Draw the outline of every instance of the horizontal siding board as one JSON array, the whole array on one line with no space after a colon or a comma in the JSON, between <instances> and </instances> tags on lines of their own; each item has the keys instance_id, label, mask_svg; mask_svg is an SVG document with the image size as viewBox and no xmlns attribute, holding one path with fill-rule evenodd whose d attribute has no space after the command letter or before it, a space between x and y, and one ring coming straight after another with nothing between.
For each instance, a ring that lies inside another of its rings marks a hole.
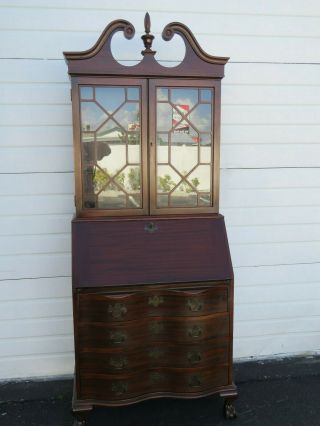
<instances>
[{"instance_id":1,"label":"horizontal siding board","mask_svg":"<svg viewBox=\"0 0 320 426\"><path fill-rule=\"evenodd\" d=\"M49 277L66 276L71 276L71 258L70 253L58 253L56 254L25 254L17 256L18 255L12 255L2 256L0 259L0 280L20 279L29 278Z\"/></svg>"},{"instance_id":2,"label":"horizontal siding board","mask_svg":"<svg viewBox=\"0 0 320 426\"><path fill-rule=\"evenodd\" d=\"M168 15L168 11L181 11L181 4L183 4L183 11L198 13L203 8L208 13L240 14L269 15L288 15L288 4L274 0L270 0L266 3L253 0L249 0L240 3L236 0L230 0L226 2L207 0L199 0L196 4L192 2L177 2L174 6L170 0L164 0L160 3L156 4L156 10L164 12ZM110 5L106 4L104 0L93 0L89 3L84 0L55 0L54 3L45 3L41 0L1 0L0 5L4 7L30 7L40 9L50 9L54 8L69 9L82 9L89 10L91 9L110 10ZM311 0L302 3L300 0L292 0L290 3L290 15L315 16L320 16L320 7L317 0ZM133 9L132 4L129 0L118 0L116 10L120 12L131 10L139 11L145 13L146 2L138 2ZM152 7L148 10L153 11Z\"/></svg>"},{"instance_id":3,"label":"horizontal siding board","mask_svg":"<svg viewBox=\"0 0 320 426\"><path fill-rule=\"evenodd\" d=\"M52 354L44 356L40 351L40 355L22 356L12 356L0 359L0 376L3 380L10 379L17 379L33 377L41 377L69 375L73 373L74 369L74 357L73 352L66 352L62 354Z\"/></svg>"},{"instance_id":4,"label":"horizontal siding board","mask_svg":"<svg viewBox=\"0 0 320 426\"><path fill-rule=\"evenodd\" d=\"M231 254L234 266L238 267L245 266L275 265L282 264L309 263L320 263L320 242L291 242L287 243L279 243L265 244L261 243L248 245L239 244L231 246Z\"/></svg>"},{"instance_id":5,"label":"horizontal siding board","mask_svg":"<svg viewBox=\"0 0 320 426\"><path fill-rule=\"evenodd\" d=\"M53 299L39 300L33 300L31 299L0 302L0 321L8 320L35 319L59 317L70 317L72 314L72 305L71 298L51 298Z\"/></svg>"},{"instance_id":6,"label":"horizontal siding board","mask_svg":"<svg viewBox=\"0 0 320 426\"><path fill-rule=\"evenodd\" d=\"M57 195L25 196L25 195L17 197L4 196L0 198L0 216L15 215L22 215L63 214L74 214L74 199L73 195L55 194Z\"/></svg>"},{"instance_id":7,"label":"horizontal siding board","mask_svg":"<svg viewBox=\"0 0 320 426\"><path fill-rule=\"evenodd\" d=\"M298 322L296 318L284 319L272 319L256 321L239 321L235 324L235 328L234 332L237 337L248 337L270 335L283 335L291 333L302 333L308 330L308 332L319 332L319 323L320 319L319 316L309 318L300 318Z\"/></svg>"},{"instance_id":8,"label":"horizontal siding board","mask_svg":"<svg viewBox=\"0 0 320 426\"><path fill-rule=\"evenodd\" d=\"M320 307L320 282L319 278L316 282L307 284L299 283L293 283L289 285L280 283L272 286L236 286L235 297L238 305L244 304L242 305L257 303L265 303L265 309L268 310L268 304L283 302L281 303L288 303L294 301L304 301L317 300L318 307ZM269 320L273 319L270 315ZM318 318L318 325L320 320ZM318 316L320 313L318 310Z\"/></svg>"},{"instance_id":9,"label":"horizontal siding board","mask_svg":"<svg viewBox=\"0 0 320 426\"><path fill-rule=\"evenodd\" d=\"M255 286L260 289L264 288L272 294L272 290L271 285L274 289L279 285L287 285L288 290L294 285L299 284L303 290L304 284L311 283L318 283L320 275L320 263L315 264L278 265L263 266L256 268L247 267L235 268L235 282L236 288L241 287L246 287ZM244 298L238 302L243 303L250 302L250 299L245 300ZM310 293L308 297L312 297L312 293ZM259 300L255 300L256 303Z\"/></svg>"},{"instance_id":10,"label":"horizontal siding board","mask_svg":"<svg viewBox=\"0 0 320 426\"><path fill-rule=\"evenodd\" d=\"M35 218L34 216L6 216L1 218L1 223L0 236L8 235L6 236L19 235L31 235L54 234L59 234L70 233L71 229L71 221L74 215L70 214L64 215L39 215Z\"/></svg>"},{"instance_id":11,"label":"horizontal siding board","mask_svg":"<svg viewBox=\"0 0 320 426\"><path fill-rule=\"evenodd\" d=\"M50 147L50 146L57 147L72 147L72 126L52 126L45 126L41 127L33 126L1 126L1 130L0 149L4 148L29 147L35 147L38 149L45 146Z\"/></svg>"},{"instance_id":12,"label":"horizontal siding board","mask_svg":"<svg viewBox=\"0 0 320 426\"><path fill-rule=\"evenodd\" d=\"M302 317L318 316L320 311L320 298L317 300L300 300L300 296L298 301L287 301L279 302L278 300L274 302L261 303L255 302L251 304L246 303L242 304L236 304L235 309L235 322L242 321L250 321L275 319L288 318L294 318L298 320ZM306 290L302 287L304 292Z\"/></svg>"},{"instance_id":13,"label":"horizontal siding board","mask_svg":"<svg viewBox=\"0 0 320 426\"><path fill-rule=\"evenodd\" d=\"M71 237L70 232L66 234L33 235L29 236L22 235L14 236L13 235L0 237L0 255L5 256L12 255L35 254L71 253Z\"/></svg>"},{"instance_id":14,"label":"horizontal siding board","mask_svg":"<svg viewBox=\"0 0 320 426\"><path fill-rule=\"evenodd\" d=\"M43 299L66 298L71 298L71 277L54 277L50 278L31 279L15 280L0 281L0 302L18 301Z\"/></svg>"},{"instance_id":15,"label":"horizontal siding board","mask_svg":"<svg viewBox=\"0 0 320 426\"><path fill-rule=\"evenodd\" d=\"M26 319L19 319L7 321L5 320L1 321L0 334L0 340L19 338L28 338L44 336L72 335L72 318L68 317L64 317L62 318L48 318Z\"/></svg>"},{"instance_id":16,"label":"horizontal siding board","mask_svg":"<svg viewBox=\"0 0 320 426\"><path fill-rule=\"evenodd\" d=\"M211 14L203 10L197 10L197 15L191 13L185 5L182 11L174 10L170 11L170 21L182 21L197 34L207 32L221 35L234 36L238 35L299 37L320 37L320 18L316 17L261 15L241 14L241 15L222 13ZM19 8L4 7L0 16L0 28L4 30L38 30L49 31L92 32L103 31L107 23L122 16L134 24L136 30L141 32L143 28L142 12L130 10L123 11L119 10L75 9L65 9L51 8L49 14L47 9ZM152 31L159 36L163 28L168 22L168 15L157 10L152 12Z\"/></svg>"},{"instance_id":17,"label":"horizontal siding board","mask_svg":"<svg viewBox=\"0 0 320 426\"><path fill-rule=\"evenodd\" d=\"M72 172L68 173L40 173L42 172L20 174L13 170L16 173L8 174L2 174L0 182L0 195L14 196L33 195L39 195L56 194L60 195L65 194L73 194L74 190L74 176ZM46 150L50 153L52 150ZM55 158L54 156L50 158Z\"/></svg>"},{"instance_id":18,"label":"horizontal siding board","mask_svg":"<svg viewBox=\"0 0 320 426\"><path fill-rule=\"evenodd\" d=\"M44 105L70 105L70 88L68 83L58 85L53 83L36 84L34 83L16 83L12 84L4 83L0 83L0 104L11 104L18 105L22 104L31 105L39 104Z\"/></svg>"},{"instance_id":19,"label":"horizontal siding board","mask_svg":"<svg viewBox=\"0 0 320 426\"><path fill-rule=\"evenodd\" d=\"M255 206L247 207L221 207L220 211L225 217L227 225L241 226L245 225L247 226L283 224L312 223L319 223L320 211L320 207L310 205L308 206L294 206L294 208L289 208L285 206L278 207L274 206L266 207L253 207Z\"/></svg>"},{"instance_id":20,"label":"horizontal siding board","mask_svg":"<svg viewBox=\"0 0 320 426\"><path fill-rule=\"evenodd\" d=\"M48 336L30 337L10 339L10 344L8 344L9 340L5 339L0 341L0 351L1 355L0 360L2 360L2 357L8 357L18 355L22 356L25 355L34 355L41 354L45 355L58 354L64 354L62 353L73 351L74 347L72 335L63 335L59 336Z\"/></svg>"},{"instance_id":21,"label":"horizontal siding board","mask_svg":"<svg viewBox=\"0 0 320 426\"><path fill-rule=\"evenodd\" d=\"M244 338L235 336L234 343L234 358L262 357L266 357L278 355L282 355L287 356L296 354L301 355L301 353L305 354L309 352L318 352L320 349L320 333L313 333L303 332L301 333L283 334L263 336L259 337L255 336ZM249 354L247 348L251 349Z\"/></svg>"}]
</instances>

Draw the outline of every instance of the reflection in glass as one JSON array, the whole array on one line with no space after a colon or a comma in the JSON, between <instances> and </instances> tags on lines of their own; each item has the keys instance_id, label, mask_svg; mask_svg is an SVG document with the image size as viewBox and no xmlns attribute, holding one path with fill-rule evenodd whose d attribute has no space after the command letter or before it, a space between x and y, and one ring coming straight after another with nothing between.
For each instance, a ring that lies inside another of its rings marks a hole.
<instances>
[{"instance_id":1,"label":"reflection in glass","mask_svg":"<svg viewBox=\"0 0 320 426\"><path fill-rule=\"evenodd\" d=\"M212 101L212 89L201 89L200 92L200 96L201 102L206 102L211 103Z\"/></svg>"},{"instance_id":2,"label":"reflection in glass","mask_svg":"<svg viewBox=\"0 0 320 426\"><path fill-rule=\"evenodd\" d=\"M191 112L190 117L190 119L193 124L197 130L204 132L210 132L211 130L212 114L211 108L211 104L200 104L195 107L195 109Z\"/></svg>"},{"instance_id":3,"label":"reflection in glass","mask_svg":"<svg viewBox=\"0 0 320 426\"><path fill-rule=\"evenodd\" d=\"M182 88L173 88L175 89L171 89L171 99L170 99L173 104L176 105L184 106L185 111L188 112L198 101L198 90L196 89Z\"/></svg>"},{"instance_id":4,"label":"reflection in glass","mask_svg":"<svg viewBox=\"0 0 320 426\"><path fill-rule=\"evenodd\" d=\"M89 86L80 86L80 96L82 100L89 100L93 99L93 88Z\"/></svg>"},{"instance_id":5,"label":"reflection in glass","mask_svg":"<svg viewBox=\"0 0 320 426\"><path fill-rule=\"evenodd\" d=\"M126 103L115 113L114 118L123 128L124 130L129 131L135 131L139 130L140 126L139 109L139 103L135 102L129 102L131 103Z\"/></svg>"},{"instance_id":6,"label":"reflection in glass","mask_svg":"<svg viewBox=\"0 0 320 426\"><path fill-rule=\"evenodd\" d=\"M157 168L157 184L158 192L168 193L179 183L181 179L179 175L174 171L172 167L168 166L158 165Z\"/></svg>"},{"instance_id":7,"label":"reflection in glass","mask_svg":"<svg viewBox=\"0 0 320 426\"><path fill-rule=\"evenodd\" d=\"M91 89L92 100L81 101L81 126L83 185L83 202L85 208L106 209L122 209L127 208L134 209L142 207L141 161L140 104L140 91L138 87L129 87L87 86L83 96L89 96ZM81 86L80 91L85 89Z\"/></svg>"},{"instance_id":8,"label":"reflection in glass","mask_svg":"<svg viewBox=\"0 0 320 426\"><path fill-rule=\"evenodd\" d=\"M171 195L171 206L174 207L196 207L197 205L197 192L193 190L193 189L190 184L185 181L183 181L179 186L175 188Z\"/></svg>"},{"instance_id":9,"label":"reflection in glass","mask_svg":"<svg viewBox=\"0 0 320 426\"><path fill-rule=\"evenodd\" d=\"M83 132L95 131L107 118L106 114L96 103L92 102L81 102L81 128Z\"/></svg>"},{"instance_id":10,"label":"reflection in glass","mask_svg":"<svg viewBox=\"0 0 320 426\"><path fill-rule=\"evenodd\" d=\"M110 114L114 112L125 100L125 89L121 87L103 87L99 86L101 87L96 87L95 92L95 97L97 102Z\"/></svg>"},{"instance_id":11,"label":"reflection in glass","mask_svg":"<svg viewBox=\"0 0 320 426\"><path fill-rule=\"evenodd\" d=\"M135 87L128 87L127 90L127 96L128 100L138 101L139 99L139 88Z\"/></svg>"},{"instance_id":12,"label":"reflection in glass","mask_svg":"<svg viewBox=\"0 0 320 426\"><path fill-rule=\"evenodd\" d=\"M211 164L212 160L211 155L211 146L201 146L200 149L200 163L206 163Z\"/></svg>"},{"instance_id":13,"label":"reflection in glass","mask_svg":"<svg viewBox=\"0 0 320 426\"><path fill-rule=\"evenodd\" d=\"M168 101L168 89L166 88L157 88L157 101Z\"/></svg>"},{"instance_id":14,"label":"reflection in glass","mask_svg":"<svg viewBox=\"0 0 320 426\"><path fill-rule=\"evenodd\" d=\"M208 88L167 88L157 87L157 153L156 157L157 169L157 208L182 207L212 207L212 177L211 173L212 159L212 108L213 90Z\"/></svg>"}]
</instances>

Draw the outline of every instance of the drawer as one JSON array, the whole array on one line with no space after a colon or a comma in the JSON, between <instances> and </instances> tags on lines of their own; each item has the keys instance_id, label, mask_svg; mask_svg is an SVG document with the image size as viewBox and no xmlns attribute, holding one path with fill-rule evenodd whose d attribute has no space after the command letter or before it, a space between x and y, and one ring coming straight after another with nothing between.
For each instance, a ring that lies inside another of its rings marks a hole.
<instances>
[{"instance_id":1,"label":"drawer","mask_svg":"<svg viewBox=\"0 0 320 426\"><path fill-rule=\"evenodd\" d=\"M82 349L95 348L124 347L140 345L144 347L150 343L164 341L170 343L196 343L218 337L225 337L229 336L229 315L225 313L208 316L192 318L183 317L169 318L163 319L162 317L146 318L139 320L128 322L106 323L80 323L78 326L78 334L79 344Z\"/></svg>"},{"instance_id":2,"label":"drawer","mask_svg":"<svg viewBox=\"0 0 320 426\"><path fill-rule=\"evenodd\" d=\"M207 288L188 290L175 289L152 291L153 290L121 294L79 294L79 318L80 322L128 321L143 317L162 316L195 316L206 315L214 313L228 312L228 286L215 286Z\"/></svg>"},{"instance_id":3,"label":"drawer","mask_svg":"<svg viewBox=\"0 0 320 426\"><path fill-rule=\"evenodd\" d=\"M115 375L82 373L80 376L80 398L85 399L90 399L114 401L120 401L148 394L160 392L169 394L188 395L194 395L204 393L214 389L228 384L228 366L221 366L213 369L182 369L176 370L169 368L164 368L152 369L129 375L122 374Z\"/></svg>"},{"instance_id":4,"label":"drawer","mask_svg":"<svg viewBox=\"0 0 320 426\"><path fill-rule=\"evenodd\" d=\"M160 343L141 347L131 348L126 351L120 348L85 351L80 352L78 358L80 371L94 373L111 373L136 371L139 369L145 369L159 367L166 367L181 368L194 367L215 366L228 363L229 349L229 343L227 338L209 340L206 344L182 345Z\"/></svg>"}]
</instances>

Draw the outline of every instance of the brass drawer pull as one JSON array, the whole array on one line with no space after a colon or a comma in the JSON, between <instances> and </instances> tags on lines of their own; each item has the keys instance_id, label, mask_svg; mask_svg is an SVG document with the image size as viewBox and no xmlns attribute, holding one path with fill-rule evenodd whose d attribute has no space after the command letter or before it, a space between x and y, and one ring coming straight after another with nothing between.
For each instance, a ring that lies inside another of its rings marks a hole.
<instances>
[{"instance_id":1,"label":"brass drawer pull","mask_svg":"<svg viewBox=\"0 0 320 426\"><path fill-rule=\"evenodd\" d=\"M126 315L127 311L127 309L125 305L121 303L116 303L113 305L109 305L108 310L108 311L112 316L115 319L121 319Z\"/></svg>"},{"instance_id":2,"label":"brass drawer pull","mask_svg":"<svg viewBox=\"0 0 320 426\"><path fill-rule=\"evenodd\" d=\"M150 379L151 383L156 384L162 381L163 381L165 376L162 374L158 372L151 372L150 375Z\"/></svg>"},{"instance_id":3,"label":"brass drawer pull","mask_svg":"<svg viewBox=\"0 0 320 426\"><path fill-rule=\"evenodd\" d=\"M117 395L121 395L127 392L128 390L128 383L126 382L122 382L118 381L116 382L112 382L112 388L111 386L112 392L113 392Z\"/></svg>"},{"instance_id":4,"label":"brass drawer pull","mask_svg":"<svg viewBox=\"0 0 320 426\"><path fill-rule=\"evenodd\" d=\"M203 333L203 329L199 326L197 325L193 325L192 327L188 329L188 333L189 337L195 338L199 338Z\"/></svg>"},{"instance_id":5,"label":"brass drawer pull","mask_svg":"<svg viewBox=\"0 0 320 426\"><path fill-rule=\"evenodd\" d=\"M155 223L151 222L149 223L144 226L144 230L147 232L152 233L156 232L158 230L158 226Z\"/></svg>"},{"instance_id":6,"label":"brass drawer pull","mask_svg":"<svg viewBox=\"0 0 320 426\"><path fill-rule=\"evenodd\" d=\"M127 333L122 331L117 330L115 331L111 331L110 334L110 339L112 342L117 344L125 342L127 339Z\"/></svg>"},{"instance_id":7,"label":"brass drawer pull","mask_svg":"<svg viewBox=\"0 0 320 426\"><path fill-rule=\"evenodd\" d=\"M149 326L150 331L154 334L160 334L164 329L164 324L160 322L152 322Z\"/></svg>"},{"instance_id":8,"label":"brass drawer pull","mask_svg":"<svg viewBox=\"0 0 320 426\"><path fill-rule=\"evenodd\" d=\"M127 367L128 363L127 357L119 355L121 356L110 358L110 362L109 362L112 367L118 370L120 370Z\"/></svg>"},{"instance_id":9,"label":"brass drawer pull","mask_svg":"<svg viewBox=\"0 0 320 426\"><path fill-rule=\"evenodd\" d=\"M195 298L190 298L192 299L188 299L187 304L188 307L190 311L194 312L198 312L202 310L203 308L203 304L199 299Z\"/></svg>"},{"instance_id":10,"label":"brass drawer pull","mask_svg":"<svg viewBox=\"0 0 320 426\"><path fill-rule=\"evenodd\" d=\"M202 383L202 381L201 377L197 375L192 375L194 376L190 376L188 380L188 383L190 387L200 387Z\"/></svg>"},{"instance_id":11,"label":"brass drawer pull","mask_svg":"<svg viewBox=\"0 0 320 426\"><path fill-rule=\"evenodd\" d=\"M155 295L154 296L150 296L148 300L148 305L150 305L156 308L157 307L164 302L164 300L163 296Z\"/></svg>"},{"instance_id":12,"label":"brass drawer pull","mask_svg":"<svg viewBox=\"0 0 320 426\"><path fill-rule=\"evenodd\" d=\"M202 359L201 353L198 351L190 351L187 353L187 357L190 364L194 365L200 363Z\"/></svg>"},{"instance_id":13,"label":"brass drawer pull","mask_svg":"<svg viewBox=\"0 0 320 426\"><path fill-rule=\"evenodd\" d=\"M164 355L164 350L160 348L151 348L149 352L149 356L154 359L158 359Z\"/></svg>"}]
</instances>

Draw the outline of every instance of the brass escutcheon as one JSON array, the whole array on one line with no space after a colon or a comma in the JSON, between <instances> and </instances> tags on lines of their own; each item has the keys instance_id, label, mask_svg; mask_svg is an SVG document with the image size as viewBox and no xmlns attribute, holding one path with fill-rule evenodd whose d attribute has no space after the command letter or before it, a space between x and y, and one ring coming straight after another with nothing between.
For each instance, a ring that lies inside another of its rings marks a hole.
<instances>
[{"instance_id":1,"label":"brass escutcheon","mask_svg":"<svg viewBox=\"0 0 320 426\"><path fill-rule=\"evenodd\" d=\"M200 352L198 351L189 351L187 354L188 361L193 365L197 364L201 361L202 357Z\"/></svg>"},{"instance_id":2,"label":"brass escutcheon","mask_svg":"<svg viewBox=\"0 0 320 426\"><path fill-rule=\"evenodd\" d=\"M187 305L190 311L194 312L198 312L202 310L203 308L203 303L197 298L191 298L187 300Z\"/></svg>"},{"instance_id":3,"label":"brass escutcheon","mask_svg":"<svg viewBox=\"0 0 320 426\"><path fill-rule=\"evenodd\" d=\"M117 395L121 395L127 392L128 388L128 383L126 382L122 382L118 381L116 382L112 382L112 388L111 386L112 392L113 392Z\"/></svg>"},{"instance_id":4,"label":"brass escutcheon","mask_svg":"<svg viewBox=\"0 0 320 426\"><path fill-rule=\"evenodd\" d=\"M112 342L117 344L125 342L127 339L127 333L119 330L115 330L117 331L111 331L110 334L110 339Z\"/></svg>"},{"instance_id":5,"label":"brass escutcheon","mask_svg":"<svg viewBox=\"0 0 320 426\"><path fill-rule=\"evenodd\" d=\"M148 305L150 305L156 308L157 307L164 302L164 300L163 296L155 295L151 296L150 296L148 300Z\"/></svg>"},{"instance_id":6,"label":"brass escutcheon","mask_svg":"<svg viewBox=\"0 0 320 426\"><path fill-rule=\"evenodd\" d=\"M121 303L116 303L113 305L109 305L108 307L108 311L112 316L115 319L121 319L126 315L127 311L127 309L125 305Z\"/></svg>"},{"instance_id":7,"label":"brass escutcheon","mask_svg":"<svg viewBox=\"0 0 320 426\"><path fill-rule=\"evenodd\" d=\"M144 230L147 232L152 233L156 232L158 230L158 226L155 223L151 222L149 223L148 223L144 226Z\"/></svg>"},{"instance_id":8,"label":"brass escutcheon","mask_svg":"<svg viewBox=\"0 0 320 426\"><path fill-rule=\"evenodd\" d=\"M110 358L110 362L109 362L112 367L116 369L120 370L127 367L128 363L128 361L126 357L121 355L117 357L114 357Z\"/></svg>"},{"instance_id":9,"label":"brass escutcheon","mask_svg":"<svg viewBox=\"0 0 320 426\"><path fill-rule=\"evenodd\" d=\"M197 338L201 336L203 332L202 328L198 325L193 325L192 327L188 329L188 335L193 338Z\"/></svg>"},{"instance_id":10,"label":"brass escutcheon","mask_svg":"<svg viewBox=\"0 0 320 426\"><path fill-rule=\"evenodd\" d=\"M202 381L201 377L197 375L192 375L194 376L190 376L188 380L188 383L190 387L200 387L202 383Z\"/></svg>"}]
</instances>

